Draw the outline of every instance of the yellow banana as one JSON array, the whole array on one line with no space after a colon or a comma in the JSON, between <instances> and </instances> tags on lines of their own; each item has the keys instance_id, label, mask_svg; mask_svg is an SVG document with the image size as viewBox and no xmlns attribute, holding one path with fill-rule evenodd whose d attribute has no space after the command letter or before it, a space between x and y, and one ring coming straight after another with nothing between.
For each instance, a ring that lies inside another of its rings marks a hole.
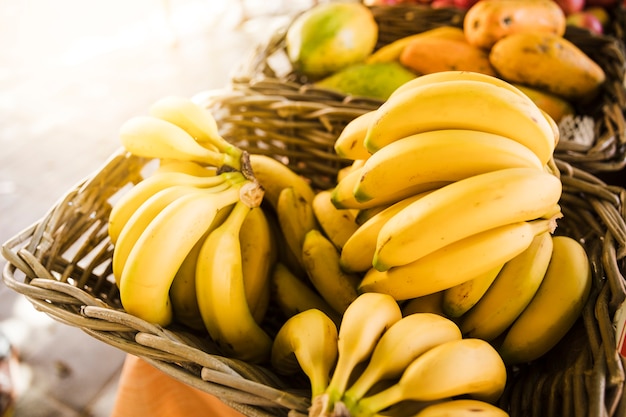
<instances>
[{"instance_id":1,"label":"yellow banana","mask_svg":"<svg viewBox=\"0 0 626 417\"><path fill-rule=\"evenodd\" d=\"M316 194L312 203L313 212L321 229L324 233L340 251L345 243L358 227L353 211L346 209L339 209L332 203L331 196L332 192L329 190L322 190Z\"/></svg>"},{"instance_id":2,"label":"yellow banana","mask_svg":"<svg viewBox=\"0 0 626 417\"><path fill-rule=\"evenodd\" d=\"M335 323L322 311L315 309L308 309L289 318L281 327L274 338L271 351L271 365L278 373L289 375L294 374L301 370L307 375L311 384L311 397L317 396L324 392L328 384L331 372L336 362L338 354L338 332Z\"/></svg>"},{"instance_id":3,"label":"yellow banana","mask_svg":"<svg viewBox=\"0 0 626 417\"><path fill-rule=\"evenodd\" d=\"M410 364L423 353L440 344L453 340L461 339L462 335L457 325L450 320L439 315L430 313L416 313L404 317L392 325L384 332L374 348L367 366L345 393L342 400L349 410L362 398L365 397L368 392L377 382L399 377Z\"/></svg>"},{"instance_id":4,"label":"yellow banana","mask_svg":"<svg viewBox=\"0 0 626 417\"><path fill-rule=\"evenodd\" d=\"M558 343L574 324L579 317L590 293L592 278L589 260L584 247L575 239L565 236L553 236L553 245L552 256L544 278L534 297L528 305L507 331L498 350L507 364L512 364L532 361L542 356Z\"/></svg>"},{"instance_id":5,"label":"yellow banana","mask_svg":"<svg viewBox=\"0 0 626 417\"><path fill-rule=\"evenodd\" d=\"M302 251L302 257L303 265L309 279L313 286L326 302L339 314L343 314L346 309L354 300L357 296L357 288L360 278L358 275L347 273L342 270L339 263L339 252L330 240L322 234L319 230L313 229L306 234L303 244Z\"/></svg>"},{"instance_id":6,"label":"yellow banana","mask_svg":"<svg viewBox=\"0 0 626 417\"><path fill-rule=\"evenodd\" d=\"M335 152L339 157L354 160L360 160L369 158L371 154L364 146L364 140L370 125L376 116L375 111L371 110L353 119L344 127L335 141L334 146Z\"/></svg>"},{"instance_id":7,"label":"yellow banana","mask_svg":"<svg viewBox=\"0 0 626 417\"><path fill-rule=\"evenodd\" d=\"M292 187L309 202L313 200L315 193L309 182L303 177L299 175L284 164L268 156L259 154L249 154L249 161L252 169L254 178L261 184L265 191L265 199L275 210L280 192L285 188Z\"/></svg>"},{"instance_id":8,"label":"yellow banana","mask_svg":"<svg viewBox=\"0 0 626 417\"><path fill-rule=\"evenodd\" d=\"M436 190L406 207L387 221L380 231L373 263L375 268L383 271L391 267L409 263L452 243L476 233L511 223L537 219L553 209L560 199L562 188L560 180L547 172L529 168L509 168L477 175L452 183Z\"/></svg>"},{"instance_id":9,"label":"yellow banana","mask_svg":"<svg viewBox=\"0 0 626 417\"><path fill-rule=\"evenodd\" d=\"M303 311L310 309L316 309L325 313L338 327L341 320L341 316L312 288L300 278L295 275L282 263L278 262L273 268L271 278L271 297L280 309L284 316L288 318Z\"/></svg>"},{"instance_id":10,"label":"yellow banana","mask_svg":"<svg viewBox=\"0 0 626 417\"><path fill-rule=\"evenodd\" d=\"M364 165L365 160L363 159L355 159L351 164L339 169L337 173L336 179L336 183L342 180L346 175L355 169L360 167Z\"/></svg>"},{"instance_id":11,"label":"yellow banana","mask_svg":"<svg viewBox=\"0 0 626 417\"><path fill-rule=\"evenodd\" d=\"M392 268L384 272L371 268L365 275L359 286L359 292L379 292L391 295L398 300L406 300L444 290L474 278L508 261L522 252L529 246L535 235L555 229L555 220L537 220L532 222L517 222L484 231L450 244L409 264Z\"/></svg>"},{"instance_id":12,"label":"yellow banana","mask_svg":"<svg viewBox=\"0 0 626 417\"><path fill-rule=\"evenodd\" d=\"M327 388L323 394L313 398L313 410L329 411L333 410L335 403L341 399L347 387L354 370L357 365L369 359L380 338L391 326L402 318L400 308L394 299L384 294L371 293L361 295L353 301L344 313L338 335L338 359Z\"/></svg>"},{"instance_id":13,"label":"yellow banana","mask_svg":"<svg viewBox=\"0 0 626 417\"><path fill-rule=\"evenodd\" d=\"M454 399L440 402L427 406L412 417L496 417L509 417L508 413L502 409L485 401L470 399Z\"/></svg>"},{"instance_id":14,"label":"yellow banana","mask_svg":"<svg viewBox=\"0 0 626 417\"><path fill-rule=\"evenodd\" d=\"M114 202L108 218L108 233L112 242L115 244L122 229L128 220L143 203L154 194L166 188L176 185L185 185L206 188L217 186L226 182L227 179L235 177L241 177L241 173L235 172L231 172L209 177L201 177L190 175L180 172L167 172L163 173L156 173L147 177L122 194L118 200Z\"/></svg>"},{"instance_id":15,"label":"yellow banana","mask_svg":"<svg viewBox=\"0 0 626 417\"><path fill-rule=\"evenodd\" d=\"M506 168L523 167L543 170L543 165L532 151L522 144L503 136L482 131L462 129L444 129L439 130L423 132L400 139L384 147L375 153L365 162L360 179L353 191L357 201L366 201L376 198L382 198L418 184L442 181L456 181L476 175Z\"/></svg>"},{"instance_id":16,"label":"yellow banana","mask_svg":"<svg viewBox=\"0 0 626 417\"><path fill-rule=\"evenodd\" d=\"M224 153L211 150L204 147L194 140L192 136L179 126L162 119L152 116L134 116L122 124L119 134L122 145L129 153L142 157L151 158L167 158L193 161L219 167L227 166L237 170L241 169L241 155Z\"/></svg>"},{"instance_id":17,"label":"yellow banana","mask_svg":"<svg viewBox=\"0 0 626 417\"><path fill-rule=\"evenodd\" d=\"M445 315L449 317L456 318L460 317L473 307L482 297L494 281L504 265L500 264L495 267L476 277L449 288L443 291L442 308Z\"/></svg>"},{"instance_id":18,"label":"yellow banana","mask_svg":"<svg viewBox=\"0 0 626 417\"><path fill-rule=\"evenodd\" d=\"M444 291L439 291L434 293L410 299L401 305L401 308L403 316L407 316L411 314L420 313L430 313L437 314L444 317L447 317L443 309L443 299Z\"/></svg>"},{"instance_id":19,"label":"yellow banana","mask_svg":"<svg viewBox=\"0 0 626 417\"><path fill-rule=\"evenodd\" d=\"M529 303L537 291L543 279L552 255L552 236L548 231L536 236L526 250L506 263L492 284L484 295L472 309L460 318L459 325L465 337L474 337L492 341L509 327Z\"/></svg>"},{"instance_id":20,"label":"yellow banana","mask_svg":"<svg viewBox=\"0 0 626 417\"><path fill-rule=\"evenodd\" d=\"M397 140L416 133L441 129L463 129L478 130L501 135L519 142L532 150L544 165L551 158L554 150L554 136L550 125L539 108L527 96L516 94L508 89L485 82L469 80L430 83L395 95L388 100L376 110L377 117L372 123L365 138L365 146L372 153Z\"/></svg>"},{"instance_id":21,"label":"yellow banana","mask_svg":"<svg viewBox=\"0 0 626 417\"><path fill-rule=\"evenodd\" d=\"M280 229L285 239L288 248L293 253L300 264L302 265L302 247L306 233L319 228L312 206L312 200L308 200L303 196L299 194L298 190L293 187L287 187L282 189L279 195L276 208L276 212Z\"/></svg>"},{"instance_id":22,"label":"yellow banana","mask_svg":"<svg viewBox=\"0 0 626 417\"><path fill-rule=\"evenodd\" d=\"M192 161L171 159L161 159L158 166L152 175L169 172L178 172L190 175L202 177L211 177L217 175L217 168L213 166L206 166Z\"/></svg>"},{"instance_id":23,"label":"yellow banana","mask_svg":"<svg viewBox=\"0 0 626 417\"><path fill-rule=\"evenodd\" d=\"M172 319L172 310L169 298L169 289L176 273L187 255L213 222L219 210L239 201L240 197L252 184L248 182L241 182L219 193L197 192L184 196L171 203L157 215L144 231L133 247L122 272L120 283L120 296L123 307L128 313L146 321L160 325L168 325Z\"/></svg>"},{"instance_id":24,"label":"yellow banana","mask_svg":"<svg viewBox=\"0 0 626 417\"><path fill-rule=\"evenodd\" d=\"M250 310L246 297L244 285L240 233L244 221L254 207L261 202L249 203L239 199L226 220L209 234L201 248L197 263L196 278L196 288L198 296L198 304L202 318L209 334L224 353L230 357L254 363L264 362L270 358L272 339L256 322Z\"/></svg>"},{"instance_id":25,"label":"yellow banana","mask_svg":"<svg viewBox=\"0 0 626 417\"><path fill-rule=\"evenodd\" d=\"M345 243L340 254L340 265L345 271L352 272L362 272L366 271L372 267L373 260L376 249L376 245L379 232L386 222L401 210L413 202L427 195L429 191L408 197L397 202L384 209L359 226L356 230Z\"/></svg>"},{"instance_id":26,"label":"yellow banana","mask_svg":"<svg viewBox=\"0 0 626 417\"><path fill-rule=\"evenodd\" d=\"M433 401L452 398L461 395L488 402L495 402L504 390L507 374L505 366L497 352L489 343L480 339L465 338L453 340L439 344L417 357L406 369L397 383L386 389L360 400L353 409L351 415L370 416L381 411L390 406L406 400L425 401Z\"/></svg>"}]
</instances>

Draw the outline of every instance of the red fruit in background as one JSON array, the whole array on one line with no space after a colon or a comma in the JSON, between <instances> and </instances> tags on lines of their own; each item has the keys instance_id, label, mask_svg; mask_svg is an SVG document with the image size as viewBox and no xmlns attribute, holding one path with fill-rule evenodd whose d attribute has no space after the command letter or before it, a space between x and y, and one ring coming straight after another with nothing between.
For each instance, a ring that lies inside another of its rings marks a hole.
<instances>
[{"instance_id":1,"label":"red fruit in background","mask_svg":"<svg viewBox=\"0 0 626 417\"><path fill-rule=\"evenodd\" d=\"M566 15L574 13L579 12L584 9L587 3L588 5L588 0L554 0L561 8Z\"/></svg>"},{"instance_id":2,"label":"red fruit in background","mask_svg":"<svg viewBox=\"0 0 626 417\"><path fill-rule=\"evenodd\" d=\"M586 3L587 7L597 6L602 7L611 7L616 6L619 2L619 0L586 0ZM626 1L624 1L624 4L626 4Z\"/></svg>"},{"instance_id":3,"label":"red fruit in background","mask_svg":"<svg viewBox=\"0 0 626 417\"><path fill-rule=\"evenodd\" d=\"M453 2L455 6L459 7L459 8L467 10L480 0L454 0Z\"/></svg>"},{"instance_id":4,"label":"red fruit in background","mask_svg":"<svg viewBox=\"0 0 626 417\"><path fill-rule=\"evenodd\" d=\"M455 0L433 0L431 3L431 7L435 9L439 8L454 7L459 7L455 5Z\"/></svg>"},{"instance_id":5,"label":"red fruit in background","mask_svg":"<svg viewBox=\"0 0 626 417\"><path fill-rule=\"evenodd\" d=\"M597 17L603 26L604 27L605 27L610 23L611 19L611 17L609 13L606 8L598 6L590 6L592 7L587 7L583 10L586 12L592 14Z\"/></svg>"},{"instance_id":6,"label":"red fruit in background","mask_svg":"<svg viewBox=\"0 0 626 417\"><path fill-rule=\"evenodd\" d=\"M599 34L603 34L603 26L601 21L594 14L584 11L579 11L571 14L567 16L566 20L567 24L579 27L588 29L593 32Z\"/></svg>"}]
</instances>

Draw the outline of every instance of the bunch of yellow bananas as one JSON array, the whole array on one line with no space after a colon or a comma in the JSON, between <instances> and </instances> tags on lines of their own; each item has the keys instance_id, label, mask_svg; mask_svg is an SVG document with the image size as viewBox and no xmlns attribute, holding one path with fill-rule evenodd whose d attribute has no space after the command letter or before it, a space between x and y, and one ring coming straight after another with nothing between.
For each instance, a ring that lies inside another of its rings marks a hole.
<instances>
[{"instance_id":1,"label":"bunch of yellow bananas","mask_svg":"<svg viewBox=\"0 0 626 417\"><path fill-rule=\"evenodd\" d=\"M507 413L491 404L503 393L507 375L504 363L494 348L482 339L462 338L460 330L454 322L437 314L417 313L403 317L398 303L390 296L378 293L365 293L356 298L345 311L339 329L327 315L316 309L306 310L291 317L279 330L272 345L271 360L274 369L283 374L292 374L302 370L310 378L312 401L309 416L322 416L327 415L360 417L377 415L384 410L405 407L408 402L422 411L415 416L448 415L436 413L474 409L482 411L484 416L505 417ZM457 396L470 396L463 402L454 401Z\"/></svg>"}]
</instances>

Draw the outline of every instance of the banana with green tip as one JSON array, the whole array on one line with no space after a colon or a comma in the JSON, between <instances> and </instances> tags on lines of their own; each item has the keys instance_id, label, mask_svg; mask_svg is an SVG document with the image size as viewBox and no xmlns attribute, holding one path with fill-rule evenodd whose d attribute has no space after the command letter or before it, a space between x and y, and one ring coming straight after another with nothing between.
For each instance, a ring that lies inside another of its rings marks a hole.
<instances>
[{"instance_id":1,"label":"banana with green tip","mask_svg":"<svg viewBox=\"0 0 626 417\"><path fill-rule=\"evenodd\" d=\"M334 146L334 150L339 157L354 160L368 159L371 155L364 145L364 140L370 125L376 116L375 111L371 110L351 120L343 129L335 141Z\"/></svg>"},{"instance_id":2,"label":"banana with green tip","mask_svg":"<svg viewBox=\"0 0 626 417\"><path fill-rule=\"evenodd\" d=\"M424 401L436 401L461 396L468 396L474 399L491 403L496 401L501 395L505 386L507 375L506 368L497 351L487 342L481 339L467 338L448 341L431 348L409 364L397 383L386 389L358 401L351 411L351 415L371 416L394 404L407 400Z\"/></svg>"},{"instance_id":3,"label":"banana with green tip","mask_svg":"<svg viewBox=\"0 0 626 417\"><path fill-rule=\"evenodd\" d=\"M329 378L338 356L338 332L335 323L322 311L315 309L307 309L289 318L280 328L273 341L270 361L272 366L278 373L289 375L294 374L301 370L306 374L310 381L311 387L311 397L322 394L328 385Z\"/></svg>"},{"instance_id":4,"label":"banana with green tip","mask_svg":"<svg viewBox=\"0 0 626 417\"><path fill-rule=\"evenodd\" d=\"M416 133L442 129L466 129L483 131L508 137L526 146L536 154L543 165L552 157L555 139L552 128L541 111L530 98L515 93L508 89L485 82L472 80L460 80L429 83L394 95L376 110L377 116L371 124L365 139L365 147L372 153L397 140Z\"/></svg>"},{"instance_id":5,"label":"banana with green tip","mask_svg":"<svg viewBox=\"0 0 626 417\"><path fill-rule=\"evenodd\" d=\"M553 236L552 257L544 278L535 295L528 305L506 332L498 349L502 357L507 364L515 364L534 360L545 354L559 342L579 318L590 293L592 281L591 267L585 248L576 240L567 236Z\"/></svg>"},{"instance_id":6,"label":"banana with green tip","mask_svg":"<svg viewBox=\"0 0 626 417\"><path fill-rule=\"evenodd\" d=\"M462 338L461 332L456 324L450 320L439 315L430 313L415 313L404 317L392 325L384 332L374 348L367 366L355 381L344 393L342 401L349 410L362 398L365 397L372 387L380 381L387 380L400 377L406 368L419 356L437 345L453 340L457 340Z\"/></svg>"},{"instance_id":7,"label":"banana with green tip","mask_svg":"<svg viewBox=\"0 0 626 417\"><path fill-rule=\"evenodd\" d=\"M484 401L472 399L451 399L427 406L412 417L496 417L509 417L508 413L495 405Z\"/></svg>"},{"instance_id":8,"label":"banana with green tip","mask_svg":"<svg viewBox=\"0 0 626 417\"><path fill-rule=\"evenodd\" d=\"M484 231L450 244L409 264L395 267L383 272L370 268L359 285L359 292L378 292L388 294L398 300L406 300L444 290L474 278L510 260L525 250L537 234L554 230L556 220L538 220L530 222L516 222Z\"/></svg>"},{"instance_id":9,"label":"banana with green tip","mask_svg":"<svg viewBox=\"0 0 626 417\"><path fill-rule=\"evenodd\" d=\"M494 281L504 265L500 264L495 267L476 277L449 288L443 291L442 306L442 310L446 316L454 318L460 317L472 308L482 297Z\"/></svg>"},{"instance_id":10,"label":"banana with green tip","mask_svg":"<svg viewBox=\"0 0 626 417\"><path fill-rule=\"evenodd\" d=\"M312 209L318 224L324 233L335 245L340 251L345 243L356 230L359 226L356 222L354 212L348 209L339 209L332 203L330 190L323 190L316 193L312 203Z\"/></svg>"},{"instance_id":11,"label":"banana with green tip","mask_svg":"<svg viewBox=\"0 0 626 417\"><path fill-rule=\"evenodd\" d=\"M456 241L486 230L512 223L540 218L546 213L553 210L560 198L562 189L561 181L552 174L532 168L509 168L477 175L451 183L434 191L406 207L389 219L379 232L376 251L373 262L375 268L382 271L394 266L405 265Z\"/></svg>"},{"instance_id":12,"label":"banana with green tip","mask_svg":"<svg viewBox=\"0 0 626 417\"><path fill-rule=\"evenodd\" d=\"M254 363L266 362L270 357L272 340L268 333L258 325L253 316L247 301L244 285L240 232L243 224L253 207L257 206L260 202L246 202L241 198L235 204L227 219L209 234L201 247L197 262L196 277L196 287L199 307L203 321L210 336L224 353L230 357Z\"/></svg>"},{"instance_id":13,"label":"banana with green tip","mask_svg":"<svg viewBox=\"0 0 626 417\"><path fill-rule=\"evenodd\" d=\"M536 236L528 248L505 264L492 284L484 295L473 308L460 318L459 325L465 337L474 337L492 341L507 329L522 312L534 296L543 280L551 258L553 245L552 236L548 231Z\"/></svg>"},{"instance_id":14,"label":"banana with green tip","mask_svg":"<svg viewBox=\"0 0 626 417\"><path fill-rule=\"evenodd\" d=\"M375 198L380 199L419 184L443 181L453 182L479 174L508 168L523 167L543 170L543 165L532 151L522 144L503 136L482 131L462 129L443 129L414 134L398 140L384 147L372 155L364 164L359 181L353 191L357 201L364 202Z\"/></svg>"},{"instance_id":15,"label":"banana with green tip","mask_svg":"<svg viewBox=\"0 0 626 417\"><path fill-rule=\"evenodd\" d=\"M343 316L338 335L338 358L329 383L324 393L314 397L310 415L322 415L333 410L336 402L340 400L348 387L349 382L357 365L369 359L372 353L383 334L395 323L399 321L402 317L400 308L394 299L384 294L371 293L361 295L352 302L346 310Z\"/></svg>"}]
</instances>

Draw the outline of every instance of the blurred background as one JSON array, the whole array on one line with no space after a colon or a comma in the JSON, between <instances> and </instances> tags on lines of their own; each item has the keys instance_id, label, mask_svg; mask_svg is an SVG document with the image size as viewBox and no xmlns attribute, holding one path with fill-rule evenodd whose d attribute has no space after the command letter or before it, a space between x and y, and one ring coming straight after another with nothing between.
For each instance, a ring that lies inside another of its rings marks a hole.
<instances>
[{"instance_id":1,"label":"blurred background","mask_svg":"<svg viewBox=\"0 0 626 417\"><path fill-rule=\"evenodd\" d=\"M66 0L16 0L0 2L0 243L5 242L43 216L67 190L98 169L118 147L117 130L127 118L146 112L149 105L165 95L191 96L202 91L225 87L233 71L248 58L253 48L289 19L290 15L311 5L308 0L158 0L92 0L88 1ZM18 395L15 415L19 417L49 417L108 416L115 396L120 369L125 353L89 337L79 329L61 324L36 311L24 297L0 284L0 332L6 336L18 355L14 381Z\"/></svg>"}]
</instances>

